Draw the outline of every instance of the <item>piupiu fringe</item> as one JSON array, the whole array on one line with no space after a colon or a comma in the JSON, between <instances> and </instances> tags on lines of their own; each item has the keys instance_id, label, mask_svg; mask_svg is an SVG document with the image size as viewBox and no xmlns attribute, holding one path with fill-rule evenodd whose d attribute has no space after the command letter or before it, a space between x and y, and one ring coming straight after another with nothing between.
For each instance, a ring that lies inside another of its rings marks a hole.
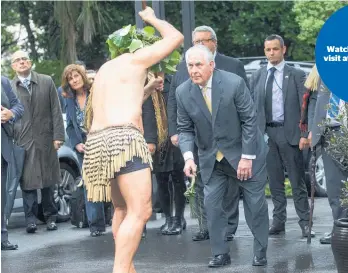
<instances>
[{"instance_id":1,"label":"piupiu fringe","mask_svg":"<svg viewBox=\"0 0 348 273\"><path fill-rule=\"evenodd\" d=\"M87 192L87 200L95 202L104 201L108 202L111 201L111 186L110 179L115 178L116 173L119 172L122 167L126 166L127 161L131 161L135 157L141 157L143 163L148 163L152 170L152 158L144 138L140 131L132 125L127 125L123 126L113 126L100 130L90 132L85 143L85 152L83 164L83 177Z\"/></svg>"}]
</instances>

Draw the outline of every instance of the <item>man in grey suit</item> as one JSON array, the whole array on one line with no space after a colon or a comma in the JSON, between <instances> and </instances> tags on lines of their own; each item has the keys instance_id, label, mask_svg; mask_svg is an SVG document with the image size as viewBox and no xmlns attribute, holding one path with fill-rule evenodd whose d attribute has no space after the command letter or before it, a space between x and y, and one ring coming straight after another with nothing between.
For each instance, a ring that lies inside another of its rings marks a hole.
<instances>
[{"instance_id":1,"label":"man in grey suit","mask_svg":"<svg viewBox=\"0 0 348 273\"><path fill-rule=\"evenodd\" d=\"M9 79L3 76L1 78L1 250L16 250L18 246L9 242L8 238L8 234L6 224L5 210L7 193L6 189L7 175L8 166L13 159L12 155L13 151L13 123L17 121L22 117L24 110L23 105L19 101L12 89Z\"/></svg>"},{"instance_id":2,"label":"man in grey suit","mask_svg":"<svg viewBox=\"0 0 348 273\"><path fill-rule=\"evenodd\" d=\"M325 173L327 184L327 190L328 200L332 211L333 219L336 220L342 217L343 208L342 208L339 197L340 197L341 191L343 185L342 180L344 181L348 178L348 173L341 169L330 154L326 150L327 144L326 133L330 132L334 134L338 134L340 130L341 124L334 112L333 109L338 106L335 103L343 102L338 99L334 100L335 96L328 89L320 79L315 82L319 83L313 88L314 92L312 92L309 100L308 111L308 121L309 139L312 147L318 146L322 147L321 151L323 160ZM331 233L329 233L319 240L323 244L331 244ZM329 123L325 122L327 118L331 118ZM321 126L324 122L326 126ZM318 73L317 76L319 78Z\"/></svg>"},{"instance_id":3,"label":"man in grey suit","mask_svg":"<svg viewBox=\"0 0 348 273\"><path fill-rule=\"evenodd\" d=\"M243 64L237 59L221 54L217 51L217 37L215 32L210 26L197 26L193 32L193 44L196 45L200 44L206 46L213 54L216 67L218 69L234 73L243 78L248 86L247 79ZM175 95L175 91L178 86L187 80L189 76L185 60L184 60L177 66L177 71L173 78L169 93L167 110L168 114L168 132L173 145L178 146L177 118L177 105ZM227 200L224 206L228 217L228 228L226 234L227 240L232 240L237 229L239 220L239 211L238 207L239 203L239 189L232 183L230 183L226 194L230 196L231 198ZM203 185L200 173L197 174L196 181L196 189L195 200L199 224L199 232L198 232L192 236L193 241L209 240L206 215L203 202ZM197 146L195 147L195 154L197 154ZM196 162L198 166L200 164ZM198 158L197 155L194 157Z\"/></svg>"},{"instance_id":4,"label":"man in grey suit","mask_svg":"<svg viewBox=\"0 0 348 273\"><path fill-rule=\"evenodd\" d=\"M190 78L176 89L176 96L178 111L179 146L185 160L185 174L191 177L195 175L197 170L193 153L195 142L198 148L199 163L204 185L204 203L207 215L210 240L213 258L209 263L209 267L220 267L231 263L228 243L225 237L225 232L228 220L223 205L225 198L232 198L226 195L227 188L229 183L236 184L242 189L246 221L254 236L254 251L253 266L262 266L267 264L266 253L268 242L268 227L269 223L267 202L265 196L266 172L265 159L268 150L256 122L256 114L251 96L244 80L235 74L219 70L214 70L215 66L212 53L204 46L198 45L189 49L186 53L186 61Z\"/></svg>"},{"instance_id":5,"label":"man in grey suit","mask_svg":"<svg viewBox=\"0 0 348 273\"><path fill-rule=\"evenodd\" d=\"M279 234L285 232L286 212L287 199L285 195L284 184L285 179L284 172L286 168L292 188L293 198L296 211L300 219L299 224L302 230L302 235L307 238L309 231L309 208L308 195L305 180L305 175L302 150L307 142L307 134L301 132L299 126L301 111L302 98L305 91L304 85L305 77L305 73L301 70L287 65L284 60L284 56L286 49L283 39L278 35L271 35L266 38L264 43L265 49L265 54L268 60L267 66L261 68L252 75L250 82L251 92L255 102L257 114L257 121L262 133L267 134L269 150L267 157L267 169L270 189L274 206L273 215L273 221L268 233L271 235ZM314 236L313 230L311 235Z\"/></svg>"}]
</instances>

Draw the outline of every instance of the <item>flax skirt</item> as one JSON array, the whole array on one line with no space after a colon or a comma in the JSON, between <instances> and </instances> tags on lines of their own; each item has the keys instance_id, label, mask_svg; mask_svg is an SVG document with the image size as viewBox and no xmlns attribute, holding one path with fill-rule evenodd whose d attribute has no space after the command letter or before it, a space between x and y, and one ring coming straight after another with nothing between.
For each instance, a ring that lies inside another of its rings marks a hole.
<instances>
[{"instance_id":1,"label":"flax skirt","mask_svg":"<svg viewBox=\"0 0 348 273\"><path fill-rule=\"evenodd\" d=\"M88 200L94 202L104 201L108 202L111 201L111 187L110 180L116 177L117 172L119 172L121 167L125 167L127 162L132 160L133 157L140 157L144 163L148 163L152 170L152 158L144 138L138 128L133 125L125 125L123 126L113 126L97 131L92 131L88 134L86 143L85 144L85 152L82 170L83 174L83 179L86 187Z\"/></svg>"}]
</instances>

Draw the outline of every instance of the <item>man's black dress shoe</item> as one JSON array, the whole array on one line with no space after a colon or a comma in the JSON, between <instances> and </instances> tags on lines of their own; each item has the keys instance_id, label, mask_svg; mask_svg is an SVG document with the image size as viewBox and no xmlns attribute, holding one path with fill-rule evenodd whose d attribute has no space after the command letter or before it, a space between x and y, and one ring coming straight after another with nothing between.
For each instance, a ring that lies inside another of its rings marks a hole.
<instances>
[{"instance_id":1,"label":"man's black dress shoe","mask_svg":"<svg viewBox=\"0 0 348 273\"><path fill-rule=\"evenodd\" d=\"M90 233L91 237L98 237L103 235L103 233L104 232L98 230L94 231Z\"/></svg>"},{"instance_id":2,"label":"man's black dress shoe","mask_svg":"<svg viewBox=\"0 0 348 273\"><path fill-rule=\"evenodd\" d=\"M198 232L192 236L192 240L195 241L200 241L209 240L209 232L207 231L200 231Z\"/></svg>"},{"instance_id":3,"label":"man's black dress shoe","mask_svg":"<svg viewBox=\"0 0 348 273\"><path fill-rule=\"evenodd\" d=\"M51 221L53 222L48 222L47 225L47 230L49 231L53 231L58 229L58 228L55 222Z\"/></svg>"},{"instance_id":4,"label":"man's black dress shoe","mask_svg":"<svg viewBox=\"0 0 348 273\"><path fill-rule=\"evenodd\" d=\"M309 227L308 225L303 228L301 226L302 232L302 236L304 237L308 237L309 235ZM311 232L311 237L315 237L315 233L312 229Z\"/></svg>"},{"instance_id":5,"label":"man's black dress shoe","mask_svg":"<svg viewBox=\"0 0 348 273\"><path fill-rule=\"evenodd\" d=\"M226 235L226 240L228 241L232 241L234 238L234 234L231 232L227 232Z\"/></svg>"},{"instance_id":6,"label":"man's black dress shoe","mask_svg":"<svg viewBox=\"0 0 348 273\"><path fill-rule=\"evenodd\" d=\"M269 229L269 235L276 235L285 233L285 224L281 224L283 225L271 225Z\"/></svg>"},{"instance_id":7,"label":"man's black dress shoe","mask_svg":"<svg viewBox=\"0 0 348 273\"><path fill-rule=\"evenodd\" d=\"M261 258L260 258L256 256L254 256L252 264L254 266L263 266L267 265L267 259L265 257Z\"/></svg>"},{"instance_id":8,"label":"man's black dress shoe","mask_svg":"<svg viewBox=\"0 0 348 273\"><path fill-rule=\"evenodd\" d=\"M32 223L30 224L28 224L26 230L27 233L35 233L37 229L37 228L36 224Z\"/></svg>"},{"instance_id":9,"label":"man's black dress shoe","mask_svg":"<svg viewBox=\"0 0 348 273\"><path fill-rule=\"evenodd\" d=\"M1 242L1 250L5 250L3 251L10 250L14 250L18 249L18 245L14 244L12 244L7 240L8 241Z\"/></svg>"},{"instance_id":10,"label":"man's black dress shoe","mask_svg":"<svg viewBox=\"0 0 348 273\"><path fill-rule=\"evenodd\" d=\"M328 233L330 234L326 234L324 237L320 238L320 243L323 244L331 244L331 241L332 233Z\"/></svg>"},{"instance_id":11,"label":"man's black dress shoe","mask_svg":"<svg viewBox=\"0 0 348 273\"><path fill-rule=\"evenodd\" d=\"M231 259L229 254L219 254L221 255L217 255L209 262L208 266L213 268L218 267L220 267L231 264Z\"/></svg>"}]
</instances>

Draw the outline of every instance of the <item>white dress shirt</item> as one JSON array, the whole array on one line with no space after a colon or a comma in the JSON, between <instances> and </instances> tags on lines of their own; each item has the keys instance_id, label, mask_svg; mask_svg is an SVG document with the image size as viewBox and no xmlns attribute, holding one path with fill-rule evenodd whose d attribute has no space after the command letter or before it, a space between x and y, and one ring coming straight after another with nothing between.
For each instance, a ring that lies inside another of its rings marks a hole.
<instances>
[{"instance_id":1,"label":"white dress shirt","mask_svg":"<svg viewBox=\"0 0 348 273\"><path fill-rule=\"evenodd\" d=\"M28 76L27 78L26 76L26 78L19 75L17 75L19 79L22 83L24 86L24 83L23 83L25 79L29 80L30 82L31 78L31 72Z\"/></svg>"},{"instance_id":2,"label":"white dress shirt","mask_svg":"<svg viewBox=\"0 0 348 273\"><path fill-rule=\"evenodd\" d=\"M272 121L281 122L285 121L284 120L284 109L283 94L282 90L283 84L283 78L285 62L284 60L275 66L268 62L267 69L268 72L265 87L266 88L268 78L270 74L270 68L274 67L277 69L274 73L274 80L272 90Z\"/></svg>"}]
</instances>

